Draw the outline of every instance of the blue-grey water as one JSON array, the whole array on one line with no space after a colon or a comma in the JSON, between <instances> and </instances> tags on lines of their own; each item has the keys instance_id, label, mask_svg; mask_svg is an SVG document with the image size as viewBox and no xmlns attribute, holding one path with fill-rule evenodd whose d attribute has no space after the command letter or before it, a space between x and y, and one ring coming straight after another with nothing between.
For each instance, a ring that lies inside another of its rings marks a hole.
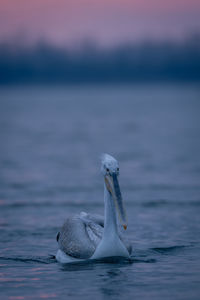
<instances>
[{"instance_id":1,"label":"blue-grey water","mask_svg":"<svg viewBox=\"0 0 200 300\"><path fill-rule=\"evenodd\" d=\"M200 141L199 137L200 123L200 88L196 85L139 85L141 86L105 87L0 87L0 299L109 299L200 299ZM101 262L64 265L58 264L53 257L57 249L56 235L63 222L68 215L85 211L103 214L103 179L100 173L100 155L103 151L115 156L120 162L120 183L128 218L128 227L126 235L132 242L133 250L131 261Z\"/></svg>"}]
</instances>

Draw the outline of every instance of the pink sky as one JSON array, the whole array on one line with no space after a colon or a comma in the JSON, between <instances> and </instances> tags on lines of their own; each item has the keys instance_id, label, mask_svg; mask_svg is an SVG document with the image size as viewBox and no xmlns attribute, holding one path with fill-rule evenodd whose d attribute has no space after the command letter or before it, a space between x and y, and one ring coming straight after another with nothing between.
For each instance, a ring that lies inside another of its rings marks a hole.
<instances>
[{"instance_id":1,"label":"pink sky","mask_svg":"<svg viewBox=\"0 0 200 300\"><path fill-rule=\"evenodd\" d=\"M13 38L14 36L25 37L31 42L41 39L45 39L57 44L69 44L78 43L88 39L94 40L101 45L113 45L121 42L141 39L146 38L179 38L193 31L200 30L200 0L97 0L0 0L0 40Z\"/></svg>"}]
</instances>

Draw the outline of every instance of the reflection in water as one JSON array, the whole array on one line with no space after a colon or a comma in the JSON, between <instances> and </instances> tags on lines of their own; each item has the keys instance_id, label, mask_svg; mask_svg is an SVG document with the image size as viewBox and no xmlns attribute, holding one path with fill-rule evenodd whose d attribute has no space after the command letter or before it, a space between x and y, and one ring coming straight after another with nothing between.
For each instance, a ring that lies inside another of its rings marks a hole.
<instances>
[{"instance_id":1,"label":"reflection in water","mask_svg":"<svg viewBox=\"0 0 200 300\"><path fill-rule=\"evenodd\" d=\"M126 294L125 285L127 278L127 277L124 270L118 269L120 268L116 266L115 268L111 268L111 269L105 272L104 276L102 276L100 284L100 290L104 297L105 296L115 296L122 297Z\"/></svg>"}]
</instances>

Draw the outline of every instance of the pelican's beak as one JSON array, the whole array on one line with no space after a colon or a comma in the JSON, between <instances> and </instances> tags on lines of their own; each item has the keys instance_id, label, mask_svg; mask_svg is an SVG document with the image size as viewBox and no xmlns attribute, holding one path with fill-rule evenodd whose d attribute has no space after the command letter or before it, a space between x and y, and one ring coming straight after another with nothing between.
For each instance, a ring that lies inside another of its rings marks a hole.
<instances>
[{"instance_id":1,"label":"pelican's beak","mask_svg":"<svg viewBox=\"0 0 200 300\"><path fill-rule=\"evenodd\" d=\"M117 175L118 174L114 173L111 175L106 175L105 178L105 183L108 190L111 194L113 198L118 211L119 218L121 222L123 227L125 230L127 229L126 218L125 210L123 204L122 197L119 184L118 181Z\"/></svg>"}]
</instances>

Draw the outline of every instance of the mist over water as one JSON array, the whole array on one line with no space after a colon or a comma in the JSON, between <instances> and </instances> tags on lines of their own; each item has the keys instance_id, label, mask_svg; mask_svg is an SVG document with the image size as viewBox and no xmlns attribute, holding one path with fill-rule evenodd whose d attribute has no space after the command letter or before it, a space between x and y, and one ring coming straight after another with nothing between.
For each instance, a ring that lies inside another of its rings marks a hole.
<instances>
[{"instance_id":1,"label":"mist over water","mask_svg":"<svg viewBox=\"0 0 200 300\"><path fill-rule=\"evenodd\" d=\"M200 147L199 133L200 127L199 111L200 87L194 84L176 85L155 85L116 86L32 87L28 86L8 87L1 87L0 92L0 284L0 295L1 299L126 299L200 299L200 260L199 256L200 244L200 163L199 159ZM82 211L103 214L103 181L100 171L100 156L103 151L117 157L120 165L120 176L119 180L128 218L127 238L131 240L133 248L131 261L124 260L64 265L58 264L53 257L57 250L56 234L67 216Z\"/></svg>"}]
</instances>

